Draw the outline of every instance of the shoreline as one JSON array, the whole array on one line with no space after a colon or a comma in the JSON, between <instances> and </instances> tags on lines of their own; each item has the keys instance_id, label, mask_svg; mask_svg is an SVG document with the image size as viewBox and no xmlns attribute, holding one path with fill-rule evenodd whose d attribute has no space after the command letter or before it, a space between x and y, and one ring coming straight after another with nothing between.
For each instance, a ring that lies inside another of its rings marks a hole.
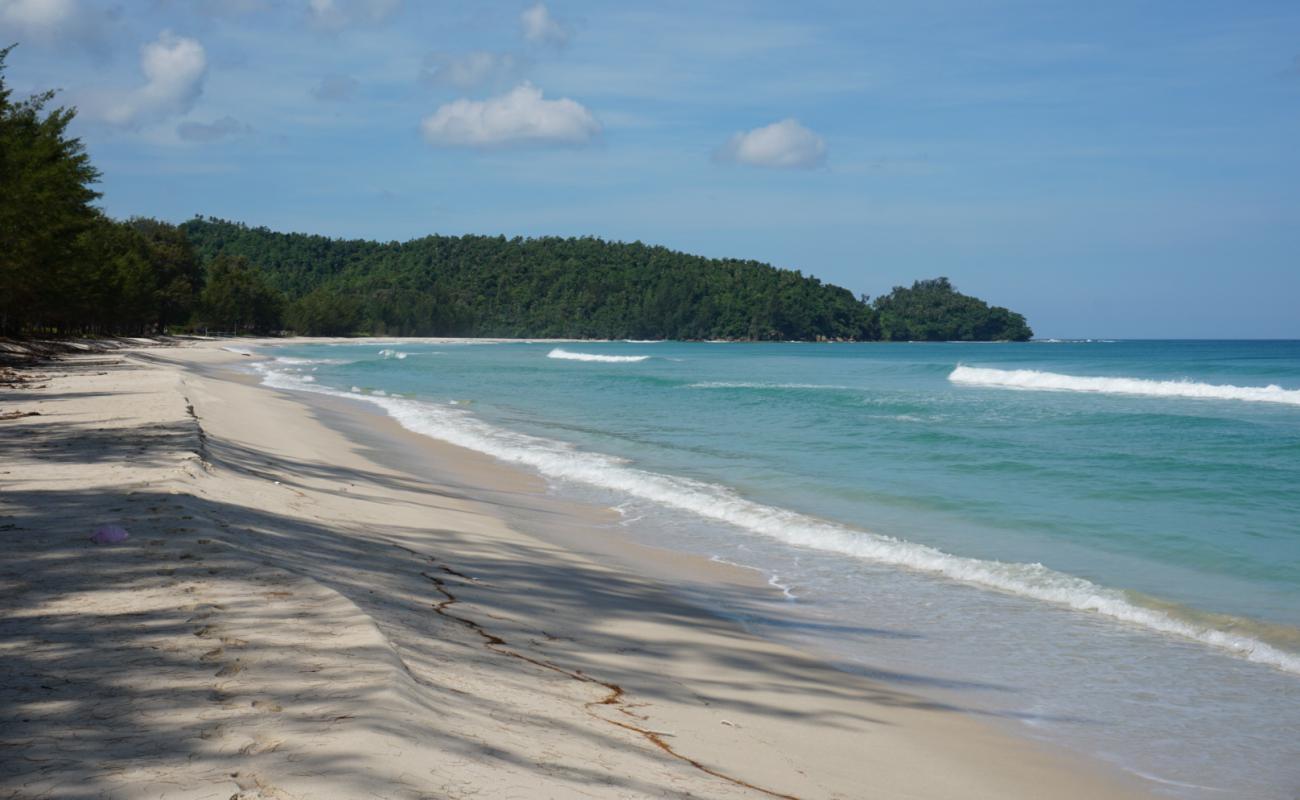
<instances>
[{"instance_id":1,"label":"shoreline","mask_svg":"<svg viewBox=\"0 0 1300 800\"><path fill-rule=\"evenodd\" d=\"M778 600L781 592L757 576L764 574L758 568L729 564L638 542L620 529L621 516L612 509L560 498L550 493L546 479L525 469L501 462L488 455L412 432L383 411L362 400L271 389L310 409L321 423L347 437L377 463L446 486L453 486L475 500L497 499L497 512L510 527L588 558L612 560L616 566L665 583L686 579L695 582L724 583L739 589L769 593ZM500 501L503 495L527 492L529 504L516 507Z\"/></svg>"},{"instance_id":2,"label":"shoreline","mask_svg":"<svg viewBox=\"0 0 1300 800\"><path fill-rule=\"evenodd\" d=\"M29 760L0 772L0 785L20 792L72 783L94 791L141 797L146 787L189 786L166 796L439 796L524 790L528 796L736 796L854 797L863 793L923 797L1145 796L1139 783L1106 767L1025 740L907 691L851 674L757 636L688 602L652 568L647 576L573 547L514 529L510 516L547 520L557 529L602 520L538 491L543 482L478 455L407 432L388 416L309 403L294 394L230 379L227 368L246 361L217 342L127 352L109 369L52 365L46 390L24 390L43 416L5 422L5 508L29 546L5 556L7 664L21 652L27 671L7 675L5 708L21 708L34 735L6 734L5 749ZM80 725L106 749L97 762L73 764L47 738ZM726 579L737 604L751 603L756 581L741 570L692 558L702 580ZM88 522L116 515L133 533L124 545L88 549ZM52 629L72 629L100 645L77 654L41 649ZM58 673L73 677L49 690L17 677ZM148 715L120 705L124 694L151 698ZM91 660L115 678L80 684ZM67 704L85 709L97 697L100 714L76 718ZM129 721L135 726L113 738L93 732ZM627 561L644 562L646 552L623 551ZM30 456L15 444L22 428Z\"/></svg>"}]
</instances>

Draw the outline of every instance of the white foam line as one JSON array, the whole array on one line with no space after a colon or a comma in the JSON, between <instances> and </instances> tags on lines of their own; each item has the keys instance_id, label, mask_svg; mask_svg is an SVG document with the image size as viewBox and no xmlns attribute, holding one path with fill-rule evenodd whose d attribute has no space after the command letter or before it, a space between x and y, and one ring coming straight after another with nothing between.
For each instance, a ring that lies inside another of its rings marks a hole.
<instances>
[{"instance_id":1,"label":"white foam line","mask_svg":"<svg viewBox=\"0 0 1300 800\"><path fill-rule=\"evenodd\" d=\"M780 582L780 575L773 573L769 574L766 570L756 567L739 563L725 559L715 554L710 556L710 561L766 575L768 585L781 591L785 599L794 601L798 599L789 586Z\"/></svg>"},{"instance_id":2,"label":"white foam line","mask_svg":"<svg viewBox=\"0 0 1300 800\"><path fill-rule=\"evenodd\" d=\"M1226 789L1198 784L1182 782L1164 778L1128 767L1128 771L1142 778L1159 783L1184 788L1188 788L1214 792L1226 792L1229 790Z\"/></svg>"},{"instance_id":3,"label":"white foam line","mask_svg":"<svg viewBox=\"0 0 1300 800\"><path fill-rule=\"evenodd\" d=\"M553 349L548 353L547 357L553 359L570 360L588 362L621 363L632 363L644 361L651 357L647 355L613 355L595 354L570 351L558 347Z\"/></svg>"},{"instance_id":4,"label":"white foam line","mask_svg":"<svg viewBox=\"0 0 1300 800\"><path fill-rule=\"evenodd\" d=\"M1120 377L1077 376L1032 370L1006 370L958 365L948 377L951 382L965 385L1028 390L1063 391L1155 397L1230 400L1300 405L1300 390L1284 389L1276 385L1261 387L1210 384L1187 381L1165 381Z\"/></svg>"},{"instance_id":5,"label":"white foam line","mask_svg":"<svg viewBox=\"0 0 1300 800\"><path fill-rule=\"evenodd\" d=\"M529 466L546 476L608 489L733 526L795 546L840 554L879 564L895 566L1103 616L1151 630L1194 640L1253 661L1300 675L1300 654L1289 653L1252 637L1208 627L1130 601L1123 592L1047 568L1043 564L990 561L948 554L934 547L839 525L788 510L752 502L721 486L635 469L621 459L578 450L568 444L494 427L460 407L433 404L402 398L349 394L300 381L299 377L255 364L268 386L364 399L380 406L408 430L493 456L505 462Z\"/></svg>"},{"instance_id":6,"label":"white foam line","mask_svg":"<svg viewBox=\"0 0 1300 800\"><path fill-rule=\"evenodd\" d=\"M789 586L781 582L779 575L774 574L769 577L768 584L771 586L780 590L786 599L795 601L798 597L794 594Z\"/></svg>"}]
</instances>

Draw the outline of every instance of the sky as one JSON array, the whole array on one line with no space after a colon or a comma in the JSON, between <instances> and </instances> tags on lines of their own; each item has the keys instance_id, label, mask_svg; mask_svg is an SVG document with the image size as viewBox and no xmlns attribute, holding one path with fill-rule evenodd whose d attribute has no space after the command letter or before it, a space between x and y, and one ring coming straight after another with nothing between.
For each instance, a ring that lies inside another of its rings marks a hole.
<instances>
[{"instance_id":1,"label":"sky","mask_svg":"<svg viewBox=\"0 0 1300 800\"><path fill-rule=\"evenodd\" d=\"M73 128L103 173L101 206L112 216L146 215L179 222L198 214L336 237L402 240L430 234L584 235L657 244L708 256L759 259L873 296L921 278L948 276L960 290L1023 312L1040 337L1300 338L1300 2L1104 1L1092 2L662 2L332 0L0 0L0 43L18 42L4 76L18 94L58 87L58 102L79 109Z\"/></svg>"}]
</instances>

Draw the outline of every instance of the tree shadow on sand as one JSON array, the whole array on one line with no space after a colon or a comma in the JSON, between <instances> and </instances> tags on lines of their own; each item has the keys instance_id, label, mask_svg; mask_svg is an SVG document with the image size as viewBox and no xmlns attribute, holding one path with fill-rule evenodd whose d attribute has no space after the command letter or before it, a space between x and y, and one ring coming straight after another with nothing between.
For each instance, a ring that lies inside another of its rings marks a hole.
<instances>
[{"instance_id":1,"label":"tree shadow on sand","mask_svg":"<svg viewBox=\"0 0 1300 800\"><path fill-rule=\"evenodd\" d=\"M723 718L736 713L796 719L849 734L887 723L859 709L901 707L970 714L972 709L918 698L897 687L1002 688L879 669L870 673L880 681L826 680L829 669L863 672L862 666L753 647L735 623L684 602L675 592L640 577L557 559L553 548L521 540L511 552L452 530L327 523L153 487L131 490L2 491L0 581L0 794L38 797L33 788L70 800L101 796L100 775L143 774L180 761L222 780L274 755L228 733L260 729L267 708L277 708L280 722L301 727L353 725L404 740L430 735L423 720L378 714L334 721L312 717L334 700L328 679L304 686L303 665L345 662L375 671L373 684L352 690L351 699L379 708L395 683L410 682L403 695L440 723L433 746L444 753L547 780L611 786L655 796L686 796L676 789L637 778L654 770L618 773L589 764L549 762L508 736L487 742L459 732L454 717L490 715L519 730L575 739L593 752L613 752L663 768L665 749L627 725L599 724L617 710L557 715L507 702L492 686L523 686L576 707L601 704L611 685L638 703L682 702L684 688L662 665L688 661L699 665L689 684L695 700ZM113 430L11 425L0 429L0 459L25 451L43 460L84 461L90 451L98 462L162 460L188 448L216 466L305 491L321 491L318 481L333 481L363 497L365 484L421 493L427 506L456 496L411 477L338 467L216 442L196 442L193 426ZM234 648L217 634L224 619L256 631L286 624L279 603L287 577L301 576L326 587L375 620L384 639L363 647L335 645L324 631L307 648L257 644L260 691L255 699L230 693L213 674L230 666L205 655ZM195 590L193 602L128 614L94 607L95 598L122 591L176 593L249 574L266 584L258 598L214 605ZM306 751L291 754L298 772L337 776L338 786L364 794L365 757L318 756ZM730 613L761 621L771 612L738 588L712 590ZM103 549L87 543L88 531L99 522L122 522L133 531L128 543ZM478 681L469 687L444 680L448 661L471 664ZM754 691L737 694L718 674L745 669ZM695 636L662 632L705 632L714 645L702 652ZM650 642L637 633L649 622L660 633ZM764 693L807 701L766 703ZM909 635L855 628L856 635ZM203 710L178 717L168 709Z\"/></svg>"}]
</instances>

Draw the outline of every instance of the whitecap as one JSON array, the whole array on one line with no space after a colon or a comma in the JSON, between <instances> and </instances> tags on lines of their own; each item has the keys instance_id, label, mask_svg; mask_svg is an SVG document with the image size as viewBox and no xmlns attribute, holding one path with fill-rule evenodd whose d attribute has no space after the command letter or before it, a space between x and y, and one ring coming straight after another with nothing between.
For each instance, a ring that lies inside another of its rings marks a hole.
<instances>
[{"instance_id":1,"label":"whitecap","mask_svg":"<svg viewBox=\"0 0 1300 800\"><path fill-rule=\"evenodd\" d=\"M570 351L558 347L553 349L547 354L547 358L588 362L617 363L633 363L645 361L651 357L647 355L612 355L587 353Z\"/></svg>"},{"instance_id":2,"label":"whitecap","mask_svg":"<svg viewBox=\"0 0 1300 800\"><path fill-rule=\"evenodd\" d=\"M1155 397L1246 401L1300 405L1300 390L1286 389L1276 385L1260 387L1210 384L1185 380L1167 381L1120 377L1079 376L1025 369L1009 370L969 367L959 364L948 377L951 382L964 385L1010 389L1075 392Z\"/></svg>"}]
</instances>

